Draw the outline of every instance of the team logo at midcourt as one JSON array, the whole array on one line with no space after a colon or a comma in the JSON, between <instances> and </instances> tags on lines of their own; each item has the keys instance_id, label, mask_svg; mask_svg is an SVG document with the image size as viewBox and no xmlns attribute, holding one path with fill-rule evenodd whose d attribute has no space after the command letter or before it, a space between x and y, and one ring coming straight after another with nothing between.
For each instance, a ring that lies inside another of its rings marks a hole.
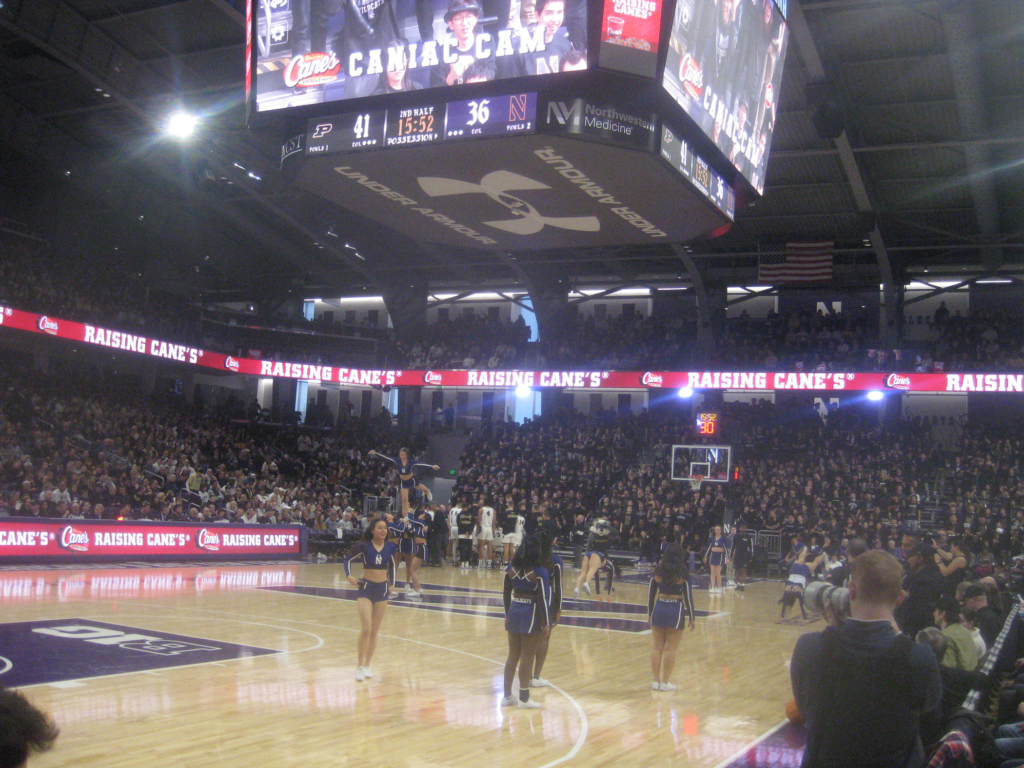
<instances>
[{"instance_id":1,"label":"team logo at midcourt","mask_svg":"<svg viewBox=\"0 0 1024 768\"><path fill-rule=\"evenodd\" d=\"M418 177L419 185L428 196L435 197L469 194L483 194L507 210L515 219L484 221L485 225L517 235L531 235L541 231L546 226L581 232L600 232L600 222L596 216L563 217L544 216L531 204L509 192L551 189L548 185L520 174L502 170L488 173L477 183L441 177Z\"/></svg>"},{"instance_id":2,"label":"team logo at midcourt","mask_svg":"<svg viewBox=\"0 0 1024 768\"><path fill-rule=\"evenodd\" d=\"M106 623L90 619L67 618L0 624L0 648L4 649L0 669L0 683L9 687L25 686L230 660L278 653L273 650L169 633L164 631Z\"/></svg>"}]
</instances>

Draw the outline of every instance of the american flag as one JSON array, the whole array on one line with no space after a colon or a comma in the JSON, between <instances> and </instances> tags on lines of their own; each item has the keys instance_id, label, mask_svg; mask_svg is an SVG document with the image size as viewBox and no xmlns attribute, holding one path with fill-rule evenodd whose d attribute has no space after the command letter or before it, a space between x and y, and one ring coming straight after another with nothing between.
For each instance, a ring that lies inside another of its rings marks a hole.
<instances>
[{"instance_id":1,"label":"american flag","mask_svg":"<svg viewBox=\"0 0 1024 768\"><path fill-rule=\"evenodd\" d=\"M833 275L833 242L793 242L784 244L762 245L759 250L758 265L758 283L765 284L825 282L830 281Z\"/></svg>"}]
</instances>

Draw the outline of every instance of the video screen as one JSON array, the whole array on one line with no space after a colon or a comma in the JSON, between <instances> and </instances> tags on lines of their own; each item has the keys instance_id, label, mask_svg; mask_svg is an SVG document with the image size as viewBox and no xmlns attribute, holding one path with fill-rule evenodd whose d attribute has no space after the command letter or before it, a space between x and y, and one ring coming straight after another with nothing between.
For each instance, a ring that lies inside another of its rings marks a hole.
<instances>
[{"instance_id":1,"label":"video screen","mask_svg":"<svg viewBox=\"0 0 1024 768\"><path fill-rule=\"evenodd\" d=\"M783 16L772 0L677 0L662 85L709 137L759 194L763 193L766 167L778 109L778 98L788 41L788 29Z\"/></svg>"},{"instance_id":2,"label":"video screen","mask_svg":"<svg viewBox=\"0 0 1024 768\"><path fill-rule=\"evenodd\" d=\"M402 92L583 69L587 68L587 0L248 0L255 18L253 29L256 63L252 77L257 112Z\"/></svg>"},{"instance_id":3,"label":"video screen","mask_svg":"<svg viewBox=\"0 0 1024 768\"><path fill-rule=\"evenodd\" d=\"M604 11L598 63L601 67L613 69L651 78L655 78L662 17L662 0L604 0Z\"/></svg>"}]
</instances>

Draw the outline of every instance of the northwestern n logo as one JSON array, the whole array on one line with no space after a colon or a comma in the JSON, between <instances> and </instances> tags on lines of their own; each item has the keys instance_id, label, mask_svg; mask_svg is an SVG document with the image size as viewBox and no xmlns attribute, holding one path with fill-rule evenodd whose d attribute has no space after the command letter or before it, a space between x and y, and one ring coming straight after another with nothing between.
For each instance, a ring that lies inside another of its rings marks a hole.
<instances>
[{"instance_id":1,"label":"northwestern n logo","mask_svg":"<svg viewBox=\"0 0 1024 768\"><path fill-rule=\"evenodd\" d=\"M541 231L546 225L581 232L596 232L600 230L600 222L596 216L569 217L548 217L542 215L530 204L508 192L515 191L549 189L549 186L530 178L508 171L495 171L484 176L479 183L475 183L440 177L419 177L418 182L425 193L431 197L438 197L462 194L485 194L518 218L507 220L485 221L484 224L513 234L528 235Z\"/></svg>"}]
</instances>

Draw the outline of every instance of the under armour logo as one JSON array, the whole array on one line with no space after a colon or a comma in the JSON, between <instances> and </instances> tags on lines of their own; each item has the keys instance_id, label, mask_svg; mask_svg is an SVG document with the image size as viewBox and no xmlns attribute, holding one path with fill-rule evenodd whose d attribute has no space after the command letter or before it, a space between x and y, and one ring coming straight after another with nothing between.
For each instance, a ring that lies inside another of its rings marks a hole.
<instances>
[{"instance_id":1,"label":"under armour logo","mask_svg":"<svg viewBox=\"0 0 1024 768\"><path fill-rule=\"evenodd\" d=\"M508 210L516 218L508 220L484 221L485 225L518 235L529 235L541 231L545 225L582 232L595 232L600 230L600 222L596 216L569 217L544 217L529 203L508 193L512 191L550 189L547 185L530 178L508 171L496 171L487 174L481 179L479 184L441 177L419 177L418 182L425 193L431 197L437 197L461 194L485 194Z\"/></svg>"}]
</instances>

